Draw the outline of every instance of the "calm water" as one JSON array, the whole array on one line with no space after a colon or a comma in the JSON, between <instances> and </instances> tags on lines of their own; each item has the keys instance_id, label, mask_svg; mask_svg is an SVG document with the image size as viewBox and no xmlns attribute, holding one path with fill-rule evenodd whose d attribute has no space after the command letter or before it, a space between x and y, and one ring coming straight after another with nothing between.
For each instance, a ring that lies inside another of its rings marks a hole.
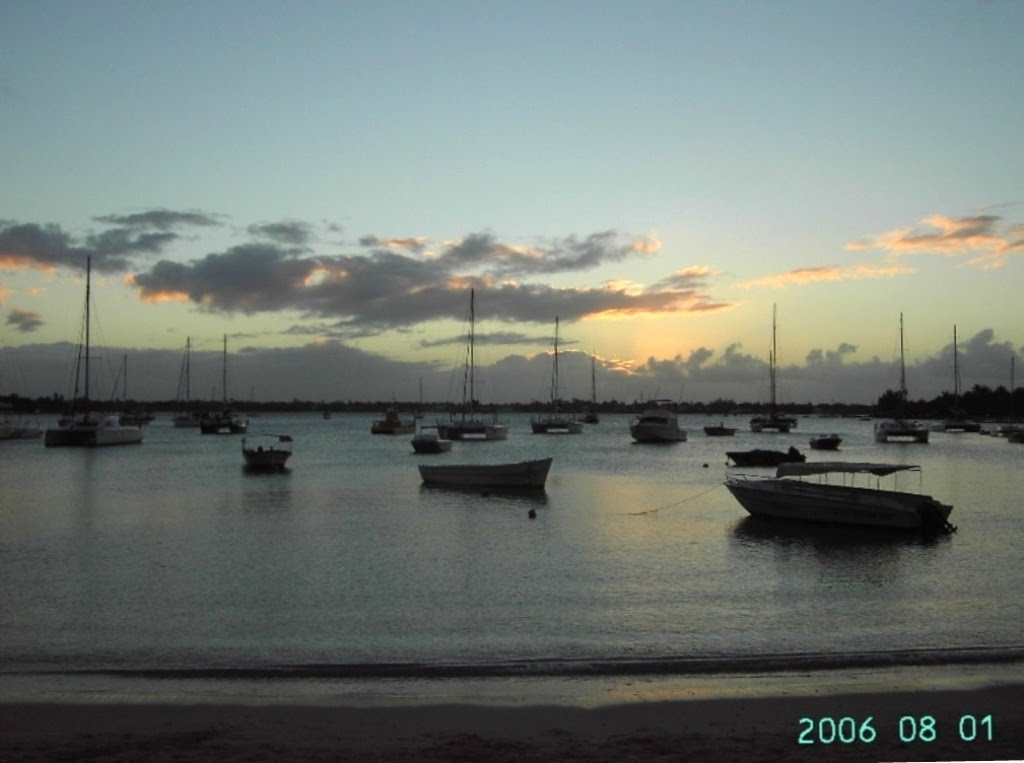
<instances>
[{"instance_id":1,"label":"calm water","mask_svg":"<svg viewBox=\"0 0 1024 763\"><path fill-rule=\"evenodd\" d=\"M700 428L710 420L683 416L691 440L668 446L633 445L625 416L607 416L580 436L532 436L526 417L514 417L507 442L457 443L451 454L413 456L408 437L370 436L367 415L265 415L252 419L252 432L290 432L296 441L290 473L250 475L242 470L239 438L173 428L165 415L148 427L143 446L97 450L45 449L40 442L7 442L0 447L0 651L5 671L348 665L370 663L495 663L555 660L608 662L801 654L824 655L997 647L1019 650L1024 612L1021 560L1024 447L980 435L933 433L931 445L875 445L867 422L805 418L791 435L739 433L733 438L708 438ZM752 520L724 488L725 450L794 445L810 458L922 463L925 492L953 505L958 534L929 541L864 531L814 531ZM423 488L415 465L425 462L508 461L545 455L555 457L545 493L535 497L473 494ZM805 448L809 435L836 431L846 439L835 457ZM745 429L746 419L725 420Z\"/></svg>"}]
</instances>

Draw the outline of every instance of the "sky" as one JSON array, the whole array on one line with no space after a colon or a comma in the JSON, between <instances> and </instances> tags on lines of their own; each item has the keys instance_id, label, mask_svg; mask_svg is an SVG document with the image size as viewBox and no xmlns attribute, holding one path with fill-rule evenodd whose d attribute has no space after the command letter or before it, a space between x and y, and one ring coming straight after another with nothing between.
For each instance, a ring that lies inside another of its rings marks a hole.
<instances>
[{"instance_id":1,"label":"sky","mask_svg":"<svg viewBox=\"0 0 1024 763\"><path fill-rule=\"evenodd\" d=\"M1023 52L1024 4L1016 0L864 2L604 1L412 1L0 2L0 394L70 395L76 344L82 332L86 258L91 258L97 397L110 393L126 357L131 397L166 400L177 396L186 339L192 342L191 397L220 397L223 337L228 336L229 397L245 400L365 400L459 399L471 288L475 293L479 397L486 402L546 400L550 396L555 320L559 319L560 396L590 398L593 362L599 399L767 400L774 309L780 402L871 402L898 384L901 313L910 397L929 398L953 387L953 331L963 387L1009 385L1011 358L1024 354Z\"/></svg>"}]
</instances>

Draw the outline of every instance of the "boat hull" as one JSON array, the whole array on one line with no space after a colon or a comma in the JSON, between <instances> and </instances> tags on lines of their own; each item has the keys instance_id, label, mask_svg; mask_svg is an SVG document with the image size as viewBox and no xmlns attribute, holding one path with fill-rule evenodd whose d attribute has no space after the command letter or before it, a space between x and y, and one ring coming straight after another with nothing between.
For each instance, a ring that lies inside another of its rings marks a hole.
<instances>
[{"instance_id":1,"label":"boat hull","mask_svg":"<svg viewBox=\"0 0 1024 763\"><path fill-rule=\"evenodd\" d=\"M686 432L682 430L663 427L646 426L642 425L632 425L630 428L631 437L638 443L662 443L681 442L686 441L687 437Z\"/></svg>"},{"instance_id":2,"label":"boat hull","mask_svg":"<svg viewBox=\"0 0 1024 763\"><path fill-rule=\"evenodd\" d=\"M284 469L288 460L292 452L280 450L269 450L243 449L243 454L246 468L256 470L273 470Z\"/></svg>"},{"instance_id":3,"label":"boat hull","mask_svg":"<svg viewBox=\"0 0 1024 763\"><path fill-rule=\"evenodd\" d=\"M437 427L439 437L443 439L464 441L479 440L506 440L508 435L508 426L498 423L489 423L472 420L444 423L438 422Z\"/></svg>"},{"instance_id":4,"label":"boat hull","mask_svg":"<svg viewBox=\"0 0 1024 763\"><path fill-rule=\"evenodd\" d=\"M474 464L452 465L422 465L418 466L423 483L444 486L474 488L543 488L553 459L545 458L515 463L478 465Z\"/></svg>"},{"instance_id":5,"label":"boat hull","mask_svg":"<svg viewBox=\"0 0 1024 763\"><path fill-rule=\"evenodd\" d=\"M452 446L452 440L443 439L432 433L419 433L412 438L411 443L415 453L432 454L447 452L451 450Z\"/></svg>"},{"instance_id":6,"label":"boat hull","mask_svg":"<svg viewBox=\"0 0 1024 763\"><path fill-rule=\"evenodd\" d=\"M826 435L813 438L809 441L810 448L817 450L828 450L833 451L838 450L839 446L842 442L842 438L832 435Z\"/></svg>"},{"instance_id":7,"label":"boat hull","mask_svg":"<svg viewBox=\"0 0 1024 763\"><path fill-rule=\"evenodd\" d=\"M635 441L641 443L666 443L687 441L687 432L680 428L674 413L660 409L651 409L646 411L630 422L630 434Z\"/></svg>"},{"instance_id":8,"label":"boat hull","mask_svg":"<svg viewBox=\"0 0 1024 763\"><path fill-rule=\"evenodd\" d=\"M766 467L777 466L782 463L799 462L805 461L805 456L792 447L789 451L779 451L763 449L756 449L748 451L734 451L726 453L727 458L731 459L736 466L747 467L765 466Z\"/></svg>"},{"instance_id":9,"label":"boat hull","mask_svg":"<svg viewBox=\"0 0 1024 763\"><path fill-rule=\"evenodd\" d=\"M141 427L124 426L119 423L116 417L109 417L99 421L74 421L68 424L45 430L44 445L48 447L95 447L138 444L143 442L143 433Z\"/></svg>"},{"instance_id":10,"label":"boat hull","mask_svg":"<svg viewBox=\"0 0 1024 763\"><path fill-rule=\"evenodd\" d=\"M946 522L953 508L921 494L784 480L753 480L732 477L726 482L726 486L742 506L752 515L835 524L843 524L905 530L921 530L934 521Z\"/></svg>"},{"instance_id":11,"label":"boat hull","mask_svg":"<svg viewBox=\"0 0 1024 763\"><path fill-rule=\"evenodd\" d=\"M396 435L410 434L416 432L416 427L415 423L403 424L392 424L384 422L374 422L371 426L371 434Z\"/></svg>"},{"instance_id":12,"label":"boat hull","mask_svg":"<svg viewBox=\"0 0 1024 763\"><path fill-rule=\"evenodd\" d=\"M901 442L909 442L927 444L929 440L929 430L914 422L897 420L879 422L875 426L874 435L876 443Z\"/></svg>"},{"instance_id":13,"label":"boat hull","mask_svg":"<svg viewBox=\"0 0 1024 763\"><path fill-rule=\"evenodd\" d=\"M200 419L199 426L201 434L245 434L248 429L248 422L230 413L224 413L206 416Z\"/></svg>"},{"instance_id":14,"label":"boat hull","mask_svg":"<svg viewBox=\"0 0 1024 763\"><path fill-rule=\"evenodd\" d=\"M797 419L789 417L765 417L759 416L751 419L749 424L751 432L770 432L787 433L797 426Z\"/></svg>"},{"instance_id":15,"label":"boat hull","mask_svg":"<svg viewBox=\"0 0 1024 763\"><path fill-rule=\"evenodd\" d=\"M727 427L723 425L716 425L711 426L705 426L704 431L707 436L734 436L736 432L736 428L731 427Z\"/></svg>"},{"instance_id":16,"label":"boat hull","mask_svg":"<svg viewBox=\"0 0 1024 763\"><path fill-rule=\"evenodd\" d=\"M578 434L583 432L583 421L559 416L560 417L539 417L531 420L531 429L534 434Z\"/></svg>"}]
</instances>

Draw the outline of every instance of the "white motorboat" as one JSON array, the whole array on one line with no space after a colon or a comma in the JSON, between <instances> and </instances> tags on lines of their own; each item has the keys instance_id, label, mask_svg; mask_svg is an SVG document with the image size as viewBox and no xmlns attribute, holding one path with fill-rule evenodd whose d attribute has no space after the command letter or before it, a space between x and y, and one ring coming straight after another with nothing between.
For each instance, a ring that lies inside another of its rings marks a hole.
<instances>
[{"instance_id":1,"label":"white motorboat","mask_svg":"<svg viewBox=\"0 0 1024 763\"><path fill-rule=\"evenodd\" d=\"M470 289L470 312L467 357L461 410L452 413L447 421L436 421L438 434L441 439L470 441L479 440L506 440L508 435L508 424L497 419L496 413L488 420L481 417L474 411L475 389L475 289Z\"/></svg>"},{"instance_id":2,"label":"white motorboat","mask_svg":"<svg viewBox=\"0 0 1024 763\"><path fill-rule=\"evenodd\" d=\"M553 360L550 411L538 413L531 417L531 429L534 434L557 434L561 433L576 434L582 433L585 423L574 415L560 411L558 354L558 333L559 321L556 315Z\"/></svg>"},{"instance_id":3,"label":"white motorboat","mask_svg":"<svg viewBox=\"0 0 1024 763\"><path fill-rule=\"evenodd\" d=\"M920 467L914 465L845 462L820 462L816 463L786 463L778 465L775 478L740 474L727 475L726 486L743 507L752 515L811 521L897 529L951 532L956 529L947 521L953 507L921 493L894 489L880 489L879 482L881 477L895 477L904 472L920 472ZM835 484L828 481L829 475L841 475L842 484ZM864 486L855 485L857 475L863 478ZM804 481L805 477L818 477L819 481ZM875 487L869 486L874 477Z\"/></svg>"},{"instance_id":4,"label":"white motorboat","mask_svg":"<svg viewBox=\"0 0 1024 763\"><path fill-rule=\"evenodd\" d=\"M901 312L900 317L900 388L898 398L898 408L896 418L879 421L874 425L874 438L877 443L900 442L910 442L927 444L929 440L929 430L923 425L916 421L911 421L904 418L904 409L907 393L905 371L903 333L903 316Z\"/></svg>"},{"instance_id":5,"label":"white motorboat","mask_svg":"<svg viewBox=\"0 0 1024 763\"><path fill-rule=\"evenodd\" d=\"M251 469L278 470L285 468L286 463L292 454L292 446L293 438L289 435L251 435L242 438L241 448L246 467Z\"/></svg>"},{"instance_id":6,"label":"white motorboat","mask_svg":"<svg viewBox=\"0 0 1024 763\"><path fill-rule=\"evenodd\" d=\"M493 464L427 465L418 466L423 483L451 487L474 488L543 488L553 459L549 457L515 463Z\"/></svg>"},{"instance_id":7,"label":"white motorboat","mask_svg":"<svg viewBox=\"0 0 1024 763\"><path fill-rule=\"evenodd\" d=\"M423 427L420 432L414 435L411 441L414 452L424 454L431 454L447 452L451 450L453 444L451 440L443 439L435 432L422 431L428 427Z\"/></svg>"},{"instance_id":8,"label":"white motorboat","mask_svg":"<svg viewBox=\"0 0 1024 763\"><path fill-rule=\"evenodd\" d=\"M668 410L659 408L644 410L640 416L630 420L630 434L635 441L642 443L662 443L687 441L687 432L679 427L676 414Z\"/></svg>"},{"instance_id":9,"label":"white motorboat","mask_svg":"<svg viewBox=\"0 0 1024 763\"><path fill-rule=\"evenodd\" d=\"M118 415L109 415L90 410L90 313L91 285L91 256L87 260L86 276L84 352L79 356L84 359L84 393L82 399L75 401L76 412L61 419L56 426L45 431L43 444L47 447L91 447L142 443L144 430L138 426L123 425Z\"/></svg>"}]
</instances>

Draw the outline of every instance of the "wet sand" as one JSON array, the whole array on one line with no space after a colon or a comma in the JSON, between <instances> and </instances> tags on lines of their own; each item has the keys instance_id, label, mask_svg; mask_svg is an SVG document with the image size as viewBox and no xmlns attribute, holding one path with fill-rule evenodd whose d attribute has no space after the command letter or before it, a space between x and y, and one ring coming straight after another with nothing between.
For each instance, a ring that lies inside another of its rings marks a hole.
<instances>
[{"instance_id":1,"label":"wet sand","mask_svg":"<svg viewBox=\"0 0 1024 763\"><path fill-rule=\"evenodd\" d=\"M1011 760L1024 758L1024 684L1013 683L964 690L886 691L818 695L638 701L592 707L565 705L507 705L424 703L388 706L342 706L299 704L186 704L14 702L0 703L0 761L42 760L159 761L513 761L842 760ZM908 717L901 726L905 737L917 729L920 739L908 745L900 741L901 719ZM931 722L920 720L924 715L934 717L935 739L929 742ZM798 744L802 730L812 744ZM803 721L825 717L833 719L822 723ZM838 736L855 736L846 744ZM834 732L837 740L824 745Z\"/></svg>"}]
</instances>

